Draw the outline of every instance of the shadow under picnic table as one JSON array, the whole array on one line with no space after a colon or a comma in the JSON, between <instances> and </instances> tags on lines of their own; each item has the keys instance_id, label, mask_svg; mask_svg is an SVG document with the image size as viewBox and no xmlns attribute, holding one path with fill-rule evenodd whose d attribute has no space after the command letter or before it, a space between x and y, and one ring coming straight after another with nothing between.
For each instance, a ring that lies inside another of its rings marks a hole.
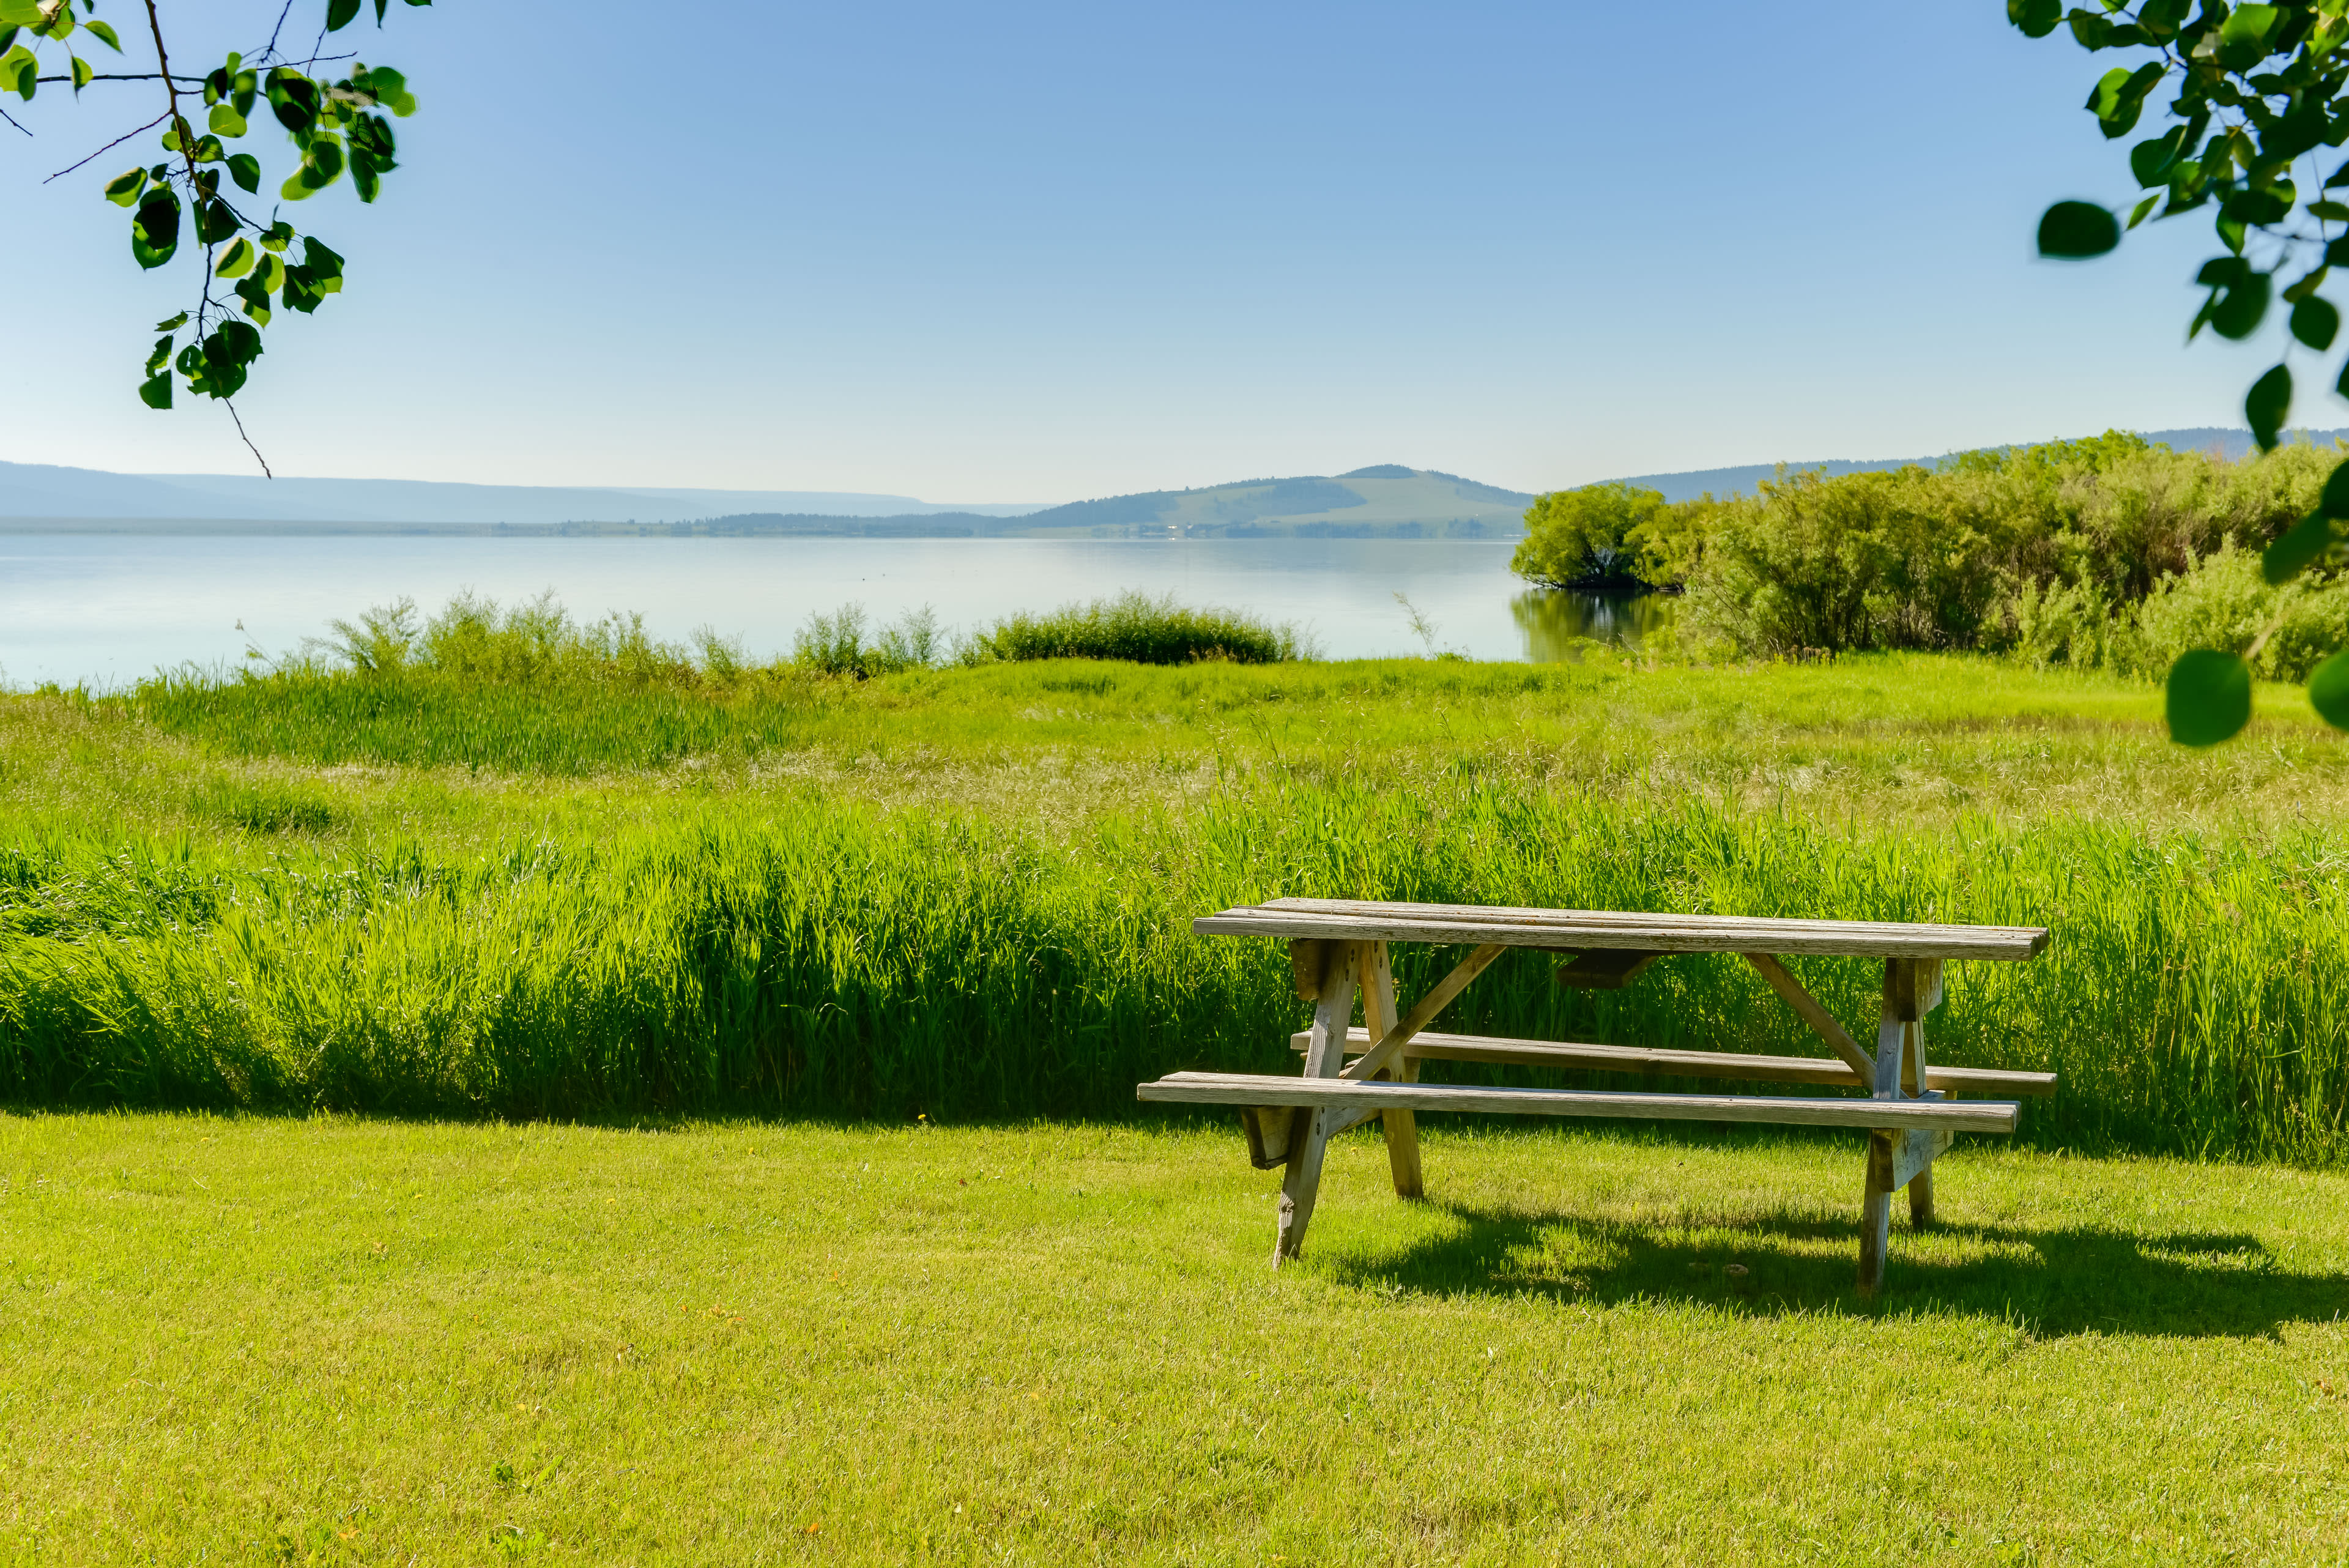
<instances>
[{"instance_id":1,"label":"shadow under picnic table","mask_svg":"<svg viewBox=\"0 0 2349 1568\"><path fill-rule=\"evenodd\" d=\"M1436 1203L1431 1206L1454 1221L1439 1233L1391 1249L1340 1246L1323 1251L1319 1265L1348 1284L1442 1294L1485 1293L1606 1304L1639 1299L1700 1302L1752 1316L1815 1310L1937 1312L2021 1318L2042 1334L2094 1332L2178 1336L2272 1336L2284 1324L2331 1320L2349 1308L2349 1272L2302 1273L2284 1269L2264 1243L2251 1234L2184 1231L2142 1234L2090 1227L1940 1223L1919 1234L1896 1224L1884 1293L1871 1304L1856 1293L1858 1224L1787 1210L1708 1220L1699 1231L1658 1222Z\"/></svg>"}]
</instances>

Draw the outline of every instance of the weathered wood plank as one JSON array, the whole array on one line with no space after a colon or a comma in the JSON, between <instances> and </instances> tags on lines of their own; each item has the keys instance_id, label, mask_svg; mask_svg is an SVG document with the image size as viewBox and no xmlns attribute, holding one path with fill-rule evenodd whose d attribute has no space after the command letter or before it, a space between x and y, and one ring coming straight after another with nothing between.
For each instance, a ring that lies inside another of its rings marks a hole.
<instances>
[{"instance_id":1,"label":"weathered wood plank","mask_svg":"<svg viewBox=\"0 0 2349 1568\"><path fill-rule=\"evenodd\" d=\"M1398 1106L1382 1112L1382 1134L1389 1158L1393 1188L1399 1197L1413 1199L1423 1196L1423 1183L1414 1112ZM1396 1032L1394 989L1386 943L1366 944L1363 974L1365 1034L1383 1039ZM1385 1070L1392 1078L1403 1078L1409 1066L1407 1059L1392 1055Z\"/></svg>"},{"instance_id":2,"label":"weathered wood plank","mask_svg":"<svg viewBox=\"0 0 2349 1568\"><path fill-rule=\"evenodd\" d=\"M1294 989L1300 1001L1318 1000L1321 977L1327 967L1329 943L1319 939L1294 939L1288 943Z\"/></svg>"},{"instance_id":3,"label":"weathered wood plank","mask_svg":"<svg viewBox=\"0 0 2349 1568\"><path fill-rule=\"evenodd\" d=\"M1913 1096L1923 1092L1930 1080L1925 1047L1925 1017L1940 1000L1942 960L1919 961L1914 982L1917 1019L1906 1023L1907 1049L1902 1070L1903 1093ZM1909 1199L1911 1228L1930 1227L1934 1218L1934 1177L1930 1166L1933 1156L1940 1150L1911 1151L1904 1144L1897 1153L1920 1152L1922 1156L1909 1174L1896 1180L1896 1186L1905 1186ZM1896 1158L1896 1176L1900 1164Z\"/></svg>"},{"instance_id":4,"label":"weathered wood plank","mask_svg":"<svg viewBox=\"0 0 2349 1568\"><path fill-rule=\"evenodd\" d=\"M1742 955L1781 998L1789 1003L1802 1020L1864 1080L1873 1081L1873 1064L1838 1021L1802 986L1779 958L1771 954L1748 951Z\"/></svg>"},{"instance_id":5,"label":"weathered wood plank","mask_svg":"<svg viewBox=\"0 0 2349 1568\"><path fill-rule=\"evenodd\" d=\"M1931 1162L1951 1147L1954 1136L1947 1129L1909 1128L1900 1133L1894 1146L1891 1184L1894 1189L1911 1187L1920 1179L1930 1179Z\"/></svg>"},{"instance_id":6,"label":"weathered wood plank","mask_svg":"<svg viewBox=\"0 0 2349 1568\"><path fill-rule=\"evenodd\" d=\"M1891 958L1885 961L1882 1008L1874 1067L1873 1092L1878 1100L1896 1098L1901 1094L1903 1072L1909 1062L1909 1022L1915 1017L1915 961L1908 959Z\"/></svg>"},{"instance_id":7,"label":"weathered wood plank","mask_svg":"<svg viewBox=\"0 0 2349 1568\"><path fill-rule=\"evenodd\" d=\"M1452 942L1495 941L1506 945L1567 948L1578 951L1603 949L1651 949L1661 951L1757 951L1853 956L2021 960L2043 950L2049 935L2044 929L1706 916L1328 900L1282 899L1198 918L1192 927L1197 933Z\"/></svg>"},{"instance_id":8,"label":"weathered wood plank","mask_svg":"<svg viewBox=\"0 0 2349 1568\"><path fill-rule=\"evenodd\" d=\"M1294 1125L1302 1113L1298 1107L1241 1106L1240 1116L1252 1167L1267 1170L1279 1168L1287 1163L1292 1141Z\"/></svg>"},{"instance_id":9,"label":"weathered wood plank","mask_svg":"<svg viewBox=\"0 0 2349 1568\"><path fill-rule=\"evenodd\" d=\"M1870 1133L1864 1190L1857 1287L1863 1296L1874 1296L1881 1290L1889 1249L1889 1210L1892 1190L1893 1134L1882 1130Z\"/></svg>"},{"instance_id":10,"label":"weathered wood plank","mask_svg":"<svg viewBox=\"0 0 2349 1568\"><path fill-rule=\"evenodd\" d=\"M1274 1267L1297 1255L1302 1244L1318 1195L1318 1186L1329 1137L1343 1116L1334 1106L1306 1101L1288 1101L1314 1107L1298 1118L1286 1167L1278 1210ZM1315 1017L1307 1051L1304 1084L1336 1079L1343 1062L1343 1044L1350 1021L1359 957L1350 944L1331 944L1319 981Z\"/></svg>"},{"instance_id":11,"label":"weathered wood plank","mask_svg":"<svg viewBox=\"0 0 2349 1568\"><path fill-rule=\"evenodd\" d=\"M1378 1044L1348 1067L1343 1076L1365 1080L1385 1067L1425 1026L1506 948L1494 943L1478 947L1430 990L1401 1022L1378 1038Z\"/></svg>"},{"instance_id":12,"label":"weathered wood plank","mask_svg":"<svg viewBox=\"0 0 2349 1568\"><path fill-rule=\"evenodd\" d=\"M1414 1035L1401 1049L1406 1063L1433 1060L1799 1084L1839 1087L1872 1087L1874 1065L1861 1054L1867 1075L1833 1058L1790 1057L1482 1036L1428 1032ZM1990 1097L2049 1096L2056 1091L2055 1074L1936 1065L1929 1068L1928 1090ZM1371 1043L1366 1030L1350 1029L1345 1048L1350 1054L1367 1051ZM1303 1053L1310 1034L1303 1030L1291 1035L1291 1049Z\"/></svg>"},{"instance_id":13,"label":"weathered wood plank","mask_svg":"<svg viewBox=\"0 0 2349 1568\"><path fill-rule=\"evenodd\" d=\"M2012 1133L2020 1109L2013 1102L1857 1099L1486 1088L1428 1084L1369 1083L1256 1075L1180 1073L1137 1086L1138 1099L1154 1102L1384 1109L1391 1106L1413 1109L1596 1117L1743 1122L1780 1125L1877 1128L1932 1127L1990 1134Z\"/></svg>"}]
</instances>

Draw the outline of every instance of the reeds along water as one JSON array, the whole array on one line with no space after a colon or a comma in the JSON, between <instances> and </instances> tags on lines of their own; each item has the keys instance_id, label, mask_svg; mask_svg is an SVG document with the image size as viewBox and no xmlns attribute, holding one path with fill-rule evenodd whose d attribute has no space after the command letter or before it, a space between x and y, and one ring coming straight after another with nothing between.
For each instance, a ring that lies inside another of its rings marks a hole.
<instances>
[{"instance_id":1,"label":"reeds along water","mask_svg":"<svg viewBox=\"0 0 2349 1568\"><path fill-rule=\"evenodd\" d=\"M1957 964L1928 1041L1938 1060L2059 1072L2061 1096L2025 1106L2023 1142L2327 1162L2342 1153L2349 933L2338 869L2318 837L2220 841L2080 824L1899 834L1692 805L1643 810L1468 778L1415 793L1288 784L1234 790L1184 814L1119 821L1057 844L965 816L811 803L776 811L716 803L591 849L523 843L492 857L412 843L357 850L289 847L260 864L181 841L131 847L62 830L0 856L0 1096L16 1104L312 1107L523 1116L681 1112L874 1117L1135 1116L1134 1083L1181 1066L1294 1071L1285 1036L1304 1020L1278 943L1189 935L1192 914L1285 894L2052 925L2054 942L2033 962ZM1822 1053L1746 967L1732 958L1673 958L1617 994L1561 991L1538 955L1510 955L1454 1006L1447 1025L1550 1037ZM1863 1033L1875 1016L1878 972L1860 961L1795 961L1807 984ZM1398 980L1406 995L1431 982L1454 954L1399 946ZM1429 1074L1473 1080L1484 1068L1430 1063Z\"/></svg>"}]
</instances>

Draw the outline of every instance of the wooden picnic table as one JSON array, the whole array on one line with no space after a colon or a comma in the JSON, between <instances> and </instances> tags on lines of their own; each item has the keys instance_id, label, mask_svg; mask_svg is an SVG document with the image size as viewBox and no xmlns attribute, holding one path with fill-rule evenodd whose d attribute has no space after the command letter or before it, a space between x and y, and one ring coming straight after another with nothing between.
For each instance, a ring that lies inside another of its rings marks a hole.
<instances>
[{"instance_id":1,"label":"wooden picnic table","mask_svg":"<svg viewBox=\"0 0 2349 1568\"><path fill-rule=\"evenodd\" d=\"M1941 999L1943 965L1956 960L2021 961L2037 955L2049 940L2045 929L1634 913L1283 898L1195 919L1195 933L1287 939L1297 992L1317 1005L1312 1028L1291 1038L1305 1057L1303 1076L1181 1072L1137 1087L1143 1100L1238 1106L1253 1163L1284 1172L1274 1264L1298 1255L1313 1210L1327 1144L1337 1134L1373 1116L1381 1120L1396 1193L1411 1199L1423 1194L1414 1114L1423 1110L1763 1123L1865 1129L1868 1135L1859 1262L1859 1289L1874 1294L1883 1281L1892 1193L1907 1188L1912 1225L1932 1220L1932 1162L1958 1132L2012 1134L2020 1109L2013 1098L1956 1100L1955 1095L2044 1096L2054 1093L2054 1075L1927 1064L1922 1019ZM1658 960L1679 953L1733 953L1744 958L1835 1054L1824 1059L1524 1040L1429 1033L1440 1011L1511 947L1561 955L1558 981L1573 987L1619 989ZM1716 1079L1744 1079L1865 1090L1866 1098L1491 1088L1418 1083L1420 1062L1453 1060ZM1881 959L1882 1005L1872 1057L1793 974L1788 955ZM1399 1018L1387 948L1394 940L1471 946L1471 952ZM1359 995L1364 1025L1350 1023Z\"/></svg>"}]
</instances>

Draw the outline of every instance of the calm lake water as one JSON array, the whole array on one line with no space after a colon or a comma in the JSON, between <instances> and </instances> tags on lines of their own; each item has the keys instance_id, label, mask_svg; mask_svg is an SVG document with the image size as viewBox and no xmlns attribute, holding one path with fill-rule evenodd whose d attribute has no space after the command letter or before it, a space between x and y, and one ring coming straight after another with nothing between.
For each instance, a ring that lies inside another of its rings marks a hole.
<instances>
[{"instance_id":1,"label":"calm lake water","mask_svg":"<svg viewBox=\"0 0 2349 1568\"><path fill-rule=\"evenodd\" d=\"M1568 658L1574 636L1634 639L1665 607L1662 603L1529 593L1506 569L1509 542L1375 540L1161 540L1154 541L581 538L353 535L298 538L268 535L0 535L0 684L125 685L163 668L237 664L250 639L274 656L323 632L326 620L408 596L429 612L463 589L506 600L552 590L581 619L636 610L656 637L680 641L700 626L739 639L755 659L786 652L807 617L855 600L880 622L929 604L947 628L973 628L1015 610L1040 610L1135 588L1295 623L1331 659L1425 653L1395 595L1402 592L1432 627L1435 647L1489 660Z\"/></svg>"}]
</instances>

